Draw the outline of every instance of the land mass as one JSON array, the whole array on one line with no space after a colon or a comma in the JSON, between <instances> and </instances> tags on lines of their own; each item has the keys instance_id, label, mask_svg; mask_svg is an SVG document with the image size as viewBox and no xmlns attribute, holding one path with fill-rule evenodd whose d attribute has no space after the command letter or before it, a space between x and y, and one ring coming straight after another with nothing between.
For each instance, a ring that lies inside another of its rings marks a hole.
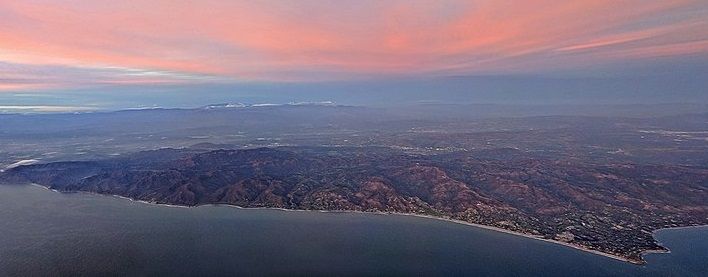
<instances>
[{"instance_id":1,"label":"land mass","mask_svg":"<svg viewBox=\"0 0 708 277\"><path fill-rule=\"evenodd\" d=\"M642 263L642 253L648 251L665 251L653 238L652 231L662 228L708 224L708 169L699 166L648 164L625 162L598 163L546 158L513 148L501 148L428 154L417 154L384 147L291 147L207 150L203 147L151 150L118 157L84 161L67 161L15 166L0 173L0 180L7 182L23 182L34 183L63 192L88 192L116 195L153 203L190 206L209 204L226 204L249 208L260 207L290 209L395 213L419 215L481 225L553 241L625 259L634 263Z\"/></svg>"}]
</instances>

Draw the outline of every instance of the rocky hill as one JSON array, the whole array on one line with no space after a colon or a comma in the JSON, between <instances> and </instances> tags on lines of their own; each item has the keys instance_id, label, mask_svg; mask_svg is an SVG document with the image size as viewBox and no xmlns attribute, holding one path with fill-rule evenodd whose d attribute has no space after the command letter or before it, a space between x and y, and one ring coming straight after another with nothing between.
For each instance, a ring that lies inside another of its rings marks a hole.
<instances>
[{"instance_id":1,"label":"rocky hill","mask_svg":"<svg viewBox=\"0 0 708 277\"><path fill-rule=\"evenodd\" d=\"M652 237L652 230L668 227L708 224L708 169L695 167L622 163L616 164L596 164L546 159L510 148L431 155L417 155L377 147L326 148L289 147L240 150L205 150L165 149L141 152L125 157L91 161L59 162L19 166L1 174L0 179L15 182L31 182L64 192L82 191L123 196L150 202L191 206L205 204L231 204L246 207L271 207L297 209L411 213L472 222L564 242L618 256L640 264L642 251L662 249Z\"/></svg>"}]
</instances>

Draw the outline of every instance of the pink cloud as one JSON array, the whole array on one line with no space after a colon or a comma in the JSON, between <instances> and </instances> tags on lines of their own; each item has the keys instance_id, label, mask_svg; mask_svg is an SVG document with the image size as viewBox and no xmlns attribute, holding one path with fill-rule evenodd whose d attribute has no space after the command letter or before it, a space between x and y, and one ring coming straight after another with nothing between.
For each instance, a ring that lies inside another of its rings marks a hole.
<instances>
[{"instance_id":1,"label":"pink cloud","mask_svg":"<svg viewBox=\"0 0 708 277\"><path fill-rule=\"evenodd\" d=\"M87 75L84 82L101 84L182 82L204 80L192 76L211 76L220 80L310 81L345 78L352 76L503 73L526 72L535 64L544 66L533 70L550 70L571 66L614 62L623 59L618 53L644 59L685 54L708 54L705 44L708 39L708 3L698 0L614 0L551 1L547 0L519 1L218 1L120 1L34 0L18 1L0 0L0 62L22 65L88 68L131 68L147 71L160 71L174 73L147 77L114 72L119 78L106 73ZM555 63L547 63L548 55L552 55ZM10 84L3 84L0 88L17 88Z\"/></svg>"}]
</instances>

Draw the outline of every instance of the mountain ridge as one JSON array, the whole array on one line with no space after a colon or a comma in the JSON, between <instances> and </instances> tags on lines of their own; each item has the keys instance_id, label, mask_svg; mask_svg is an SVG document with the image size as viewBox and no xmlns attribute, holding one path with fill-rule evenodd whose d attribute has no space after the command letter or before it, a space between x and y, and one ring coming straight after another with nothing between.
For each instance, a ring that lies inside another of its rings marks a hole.
<instances>
[{"instance_id":1,"label":"mountain ridge","mask_svg":"<svg viewBox=\"0 0 708 277\"><path fill-rule=\"evenodd\" d=\"M82 191L121 196L154 203L191 206L207 204L227 204L245 207L262 207L292 209L404 213L437 217L484 225L561 242L621 257L636 263L642 263L641 252L663 250L651 236L651 231L659 228L708 224L708 183L708 169L660 165L596 165L558 162L522 155L499 155L497 159L489 159L490 151L435 156L413 155L392 150L360 148L345 149L289 147L203 151L184 149L164 149L137 153L126 157L92 161L62 162L17 166L0 175L7 182L31 182L64 192ZM509 149L500 149L501 153L508 153Z\"/></svg>"}]
</instances>

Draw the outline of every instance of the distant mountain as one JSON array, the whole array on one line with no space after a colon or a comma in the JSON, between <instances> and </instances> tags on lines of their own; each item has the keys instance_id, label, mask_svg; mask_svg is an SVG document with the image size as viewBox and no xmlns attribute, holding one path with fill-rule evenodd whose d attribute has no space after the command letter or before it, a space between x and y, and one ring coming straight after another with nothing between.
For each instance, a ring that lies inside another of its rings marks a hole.
<instances>
[{"instance_id":1,"label":"distant mountain","mask_svg":"<svg viewBox=\"0 0 708 277\"><path fill-rule=\"evenodd\" d=\"M215 144L201 144L189 149L163 149L143 152L111 159L24 165L10 168L0 176L6 182L31 182L64 192L83 191L124 196L149 202L191 206L216 203L231 204L246 207L272 207L294 209L409 213L433 216L487 225L543 238L560 241L618 256L639 264L643 250L662 250L651 235L658 228L708 224L708 169L703 168L663 165L642 165L627 163L602 165L540 158L512 148L491 149L438 155L418 155L380 147L309 147L263 148L244 150L207 150L220 147Z\"/></svg>"},{"instance_id":2,"label":"distant mountain","mask_svg":"<svg viewBox=\"0 0 708 277\"><path fill-rule=\"evenodd\" d=\"M267 107L293 106L338 106L334 102L330 101L323 101L319 102L292 102L284 104L264 103L253 104L233 103L229 103L213 104L204 106L200 108L205 110L224 109L242 108Z\"/></svg>"},{"instance_id":3,"label":"distant mountain","mask_svg":"<svg viewBox=\"0 0 708 277\"><path fill-rule=\"evenodd\" d=\"M203 109L208 110L213 109L234 108L240 108L247 107L247 105L242 103L223 103L219 104L215 104L207 105L200 108Z\"/></svg>"}]
</instances>

